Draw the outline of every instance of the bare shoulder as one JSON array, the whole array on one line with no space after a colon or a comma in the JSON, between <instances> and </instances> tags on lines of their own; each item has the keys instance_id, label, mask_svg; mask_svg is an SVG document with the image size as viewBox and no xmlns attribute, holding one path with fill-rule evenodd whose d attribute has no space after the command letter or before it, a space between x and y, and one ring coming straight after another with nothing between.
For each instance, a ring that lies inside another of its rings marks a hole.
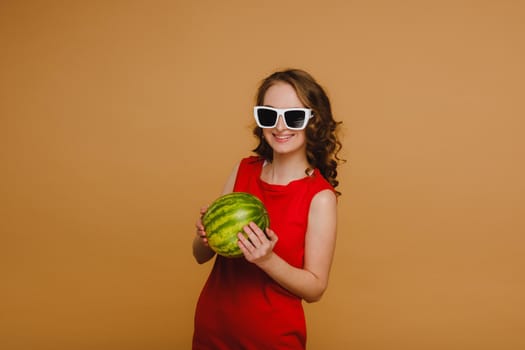
<instances>
[{"instance_id":1,"label":"bare shoulder","mask_svg":"<svg viewBox=\"0 0 525 350\"><path fill-rule=\"evenodd\" d=\"M335 194L332 190L328 189L320 191L313 196L311 206L314 208L331 207L336 205L337 203L337 199Z\"/></svg>"},{"instance_id":2,"label":"bare shoulder","mask_svg":"<svg viewBox=\"0 0 525 350\"><path fill-rule=\"evenodd\" d=\"M335 193L331 190L322 190L315 195L312 200L310 206L309 213L309 217L310 225L322 224L326 224L326 222L334 221L337 214L337 201Z\"/></svg>"},{"instance_id":3,"label":"bare shoulder","mask_svg":"<svg viewBox=\"0 0 525 350\"><path fill-rule=\"evenodd\" d=\"M233 168L227 180L223 190L223 194L225 194L233 192L234 187L240 163L241 162L237 162Z\"/></svg>"}]
</instances>

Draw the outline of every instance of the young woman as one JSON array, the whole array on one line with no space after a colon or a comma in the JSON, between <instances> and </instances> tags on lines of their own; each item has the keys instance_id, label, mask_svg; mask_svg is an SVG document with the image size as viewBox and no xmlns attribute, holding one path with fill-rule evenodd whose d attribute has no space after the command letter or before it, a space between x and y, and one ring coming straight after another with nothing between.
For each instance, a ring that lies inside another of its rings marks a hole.
<instances>
[{"instance_id":1,"label":"young woman","mask_svg":"<svg viewBox=\"0 0 525 350\"><path fill-rule=\"evenodd\" d=\"M254 114L257 124L253 131L259 142L254 151L256 155L241 159L226 182L224 194L234 191L251 193L261 199L269 213L271 227L264 232L253 223L243 228L249 239L239 233L238 244L245 257L238 258L216 257L213 268L197 302L192 349L304 349L306 345L306 328L302 301L314 302L319 300L327 287L336 239L336 210L338 153L342 146L336 135L338 124L333 118L329 100L323 88L306 71L292 69L276 72L263 80L258 90ZM206 234L200 218L196 222L197 234L193 242L193 254L198 263L207 262L216 255L207 244Z\"/></svg>"}]
</instances>

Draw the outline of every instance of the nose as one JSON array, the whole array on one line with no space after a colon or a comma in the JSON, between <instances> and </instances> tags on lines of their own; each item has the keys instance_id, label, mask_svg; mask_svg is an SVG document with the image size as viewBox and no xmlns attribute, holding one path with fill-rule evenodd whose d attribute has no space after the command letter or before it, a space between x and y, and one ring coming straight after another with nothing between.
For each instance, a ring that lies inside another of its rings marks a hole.
<instances>
[{"instance_id":1,"label":"nose","mask_svg":"<svg viewBox=\"0 0 525 350\"><path fill-rule=\"evenodd\" d=\"M278 130L285 130L287 128L285 123L284 120L284 116L282 115L278 115L277 122L277 123L275 127Z\"/></svg>"}]
</instances>

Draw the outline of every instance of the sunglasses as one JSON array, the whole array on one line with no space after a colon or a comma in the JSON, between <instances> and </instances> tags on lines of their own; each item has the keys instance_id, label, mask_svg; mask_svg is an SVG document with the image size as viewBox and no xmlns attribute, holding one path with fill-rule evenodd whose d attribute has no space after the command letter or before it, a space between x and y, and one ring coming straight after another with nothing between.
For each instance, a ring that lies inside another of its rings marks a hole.
<instances>
[{"instance_id":1,"label":"sunglasses","mask_svg":"<svg viewBox=\"0 0 525 350\"><path fill-rule=\"evenodd\" d=\"M262 128L273 128L277 125L279 116L282 116L285 124L288 129L295 130L301 130L305 128L309 120L312 116L312 110L307 108L294 108L280 109L263 106L254 106L254 115L257 125Z\"/></svg>"}]
</instances>

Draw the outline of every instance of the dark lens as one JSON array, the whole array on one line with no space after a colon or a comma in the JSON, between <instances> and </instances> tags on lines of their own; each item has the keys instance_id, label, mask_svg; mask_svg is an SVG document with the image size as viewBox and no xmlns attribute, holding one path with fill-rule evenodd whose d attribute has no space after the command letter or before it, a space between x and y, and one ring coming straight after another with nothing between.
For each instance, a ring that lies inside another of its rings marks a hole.
<instances>
[{"instance_id":1,"label":"dark lens","mask_svg":"<svg viewBox=\"0 0 525 350\"><path fill-rule=\"evenodd\" d=\"M273 110L262 108L257 110L257 114L259 122L262 126L269 127L273 127L276 123L277 116L277 112Z\"/></svg>"},{"instance_id":2,"label":"dark lens","mask_svg":"<svg viewBox=\"0 0 525 350\"><path fill-rule=\"evenodd\" d=\"M305 111L299 110L292 110L290 111L286 111L284 116L287 126L291 128L300 128L303 126L306 116L306 115Z\"/></svg>"}]
</instances>

